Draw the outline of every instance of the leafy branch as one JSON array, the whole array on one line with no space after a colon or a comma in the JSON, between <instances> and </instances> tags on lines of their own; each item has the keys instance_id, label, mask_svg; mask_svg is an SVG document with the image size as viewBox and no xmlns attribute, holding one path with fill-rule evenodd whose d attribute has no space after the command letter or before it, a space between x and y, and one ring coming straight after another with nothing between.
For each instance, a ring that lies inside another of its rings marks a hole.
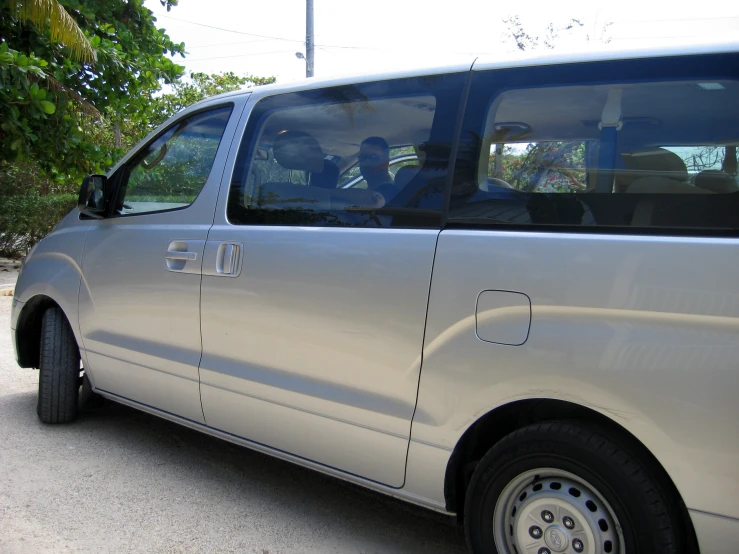
<instances>
[{"instance_id":1,"label":"leafy branch","mask_svg":"<svg viewBox=\"0 0 739 554\"><path fill-rule=\"evenodd\" d=\"M21 23L34 25L43 31L48 27L48 34L50 39L55 42L60 42L68 47L73 58L82 62L94 62L96 58L96 53L87 37L74 19L62 6L57 0L9 0L10 14Z\"/></svg>"}]
</instances>

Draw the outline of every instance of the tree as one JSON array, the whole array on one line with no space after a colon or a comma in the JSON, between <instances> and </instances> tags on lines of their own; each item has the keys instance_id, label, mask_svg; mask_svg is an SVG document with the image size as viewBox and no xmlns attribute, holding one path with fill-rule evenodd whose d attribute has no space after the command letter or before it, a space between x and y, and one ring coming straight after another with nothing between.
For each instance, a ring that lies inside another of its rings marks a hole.
<instances>
[{"instance_id":1,"label":"tree","mask_svg":"<svg viewBox=\"0 0 739 554\"><path fill-rule=\"evenodd\" d=\"M50 231L57 221L75 205L78 180L70 178L58 181L50 180L33 160L27 159L4 164L0 169L0 254L16 257L26 251ZM185 107L208 96L237 89L246 84L263 84L275 81L273 77L266 78L250 76L241 77L231 73L216 75L197 73L191 75L189 81L174 83L171 92L154 97L148 96L139 103L140 112L125 114L119 120L108 116L111 106L98 117L88 116L80 119L84 134L105 156L104 170L114 163L129 149L159 124ZM120 132L121 140L116 147L116 127Z\"/></svg>"},{"instance_id":2,"label":"tree","mask_svg":"<svg viewBox=\"0 0 739 554\"><path fill-rule=\"evenodd\" d=\"M584 190L585 143L581 141L564 142L558 141L544 141L525 144L523 151L501 143L496 144L489 158L489 174L502 179L510 184L516 189L528 192L548 192L579 191ZM572 18L561 24L551 22L539 34L529 34L518 16L510 16L503 19L506 29L504 39L512 40L518 50L527 51L556 48L558 39L563 35L586 28L582 20ZM584 37L584 41L598 40L606 43L610 41L608 34L611 22L601 26L595 37L588 33ZM593 28L598 29L597 23Z\"/></svg>"},{"instance_id":3,"label":"tree","mask_svg":"<svg viewBox=\"0 0 739 554\"><path fill-rule=\"evenodd\" d=\"M9 10L11 15L20 22L26 24L30 23L42 30L46 28L48 20L48 34L51 41L60 42L68 47L73 58L83 62L93 62L96 57L95 52L88 39L75 21L56 0L9 0Z\"/></svg>"},{"instance_id":4,"label":"tree","mask_svg":"<svg viewBox=\"0 0 739 554\"><path fill-rule=\"evenodd\" d=\"M97 53L95 63L72 59L64 46L51 39L48 33L33 24L20 25L18 8L11 9L10 0L0 0L0 152L0 163L31 158L53 178L77 177L90 172L100 170L109 163L109 155L90 139L85 121L106 111L117 116L142 113L142 104L165 83L175 82L185 69L170 58L175 55L184 55L184 44L175 44L164 30L158 28L152 12L143 6L143 0L58 0L60 4L79 26ZM169 7L176 4L176 0L160 0Z\"/></svg>"},{"instance_id":5,"label":"tree","mask_svg":"<svg viewBox=\"0 0 739 554\"><path fill-rule=\"evenodd\" d=\"M528 34L518 15L503 18L506 29L504 33L504 40L512 39L517 49L524 51L538 50L542 46L547 49L552 49L556 47L557 40L564 34L569 34L574 30L585 29L585 24L581 19L572 18L561 24L550 23L539 33L534 35ZM588 33L584 36L584 41L589 42L594 40L605 43L611 42L608 31L613 22L608 22L602 25L597 24L593 25L595 37Z\"/></svg>"},{"instance_id":6,"label":"tree","mask_svg":"<svg viewBox=\"0 0 739 554\"><path fill-rule=\"evenodd\" d=\"M59 218L74 205L79 179L87 173L106 171L129 148L165 119L187 105L206 96L235 89L247 83L262 84L275 79L248 76L195 74L185 83L181 79L184 69L171 58L185 55L185 44L173 42L141 0L0 0L0 251L11 255L23 252L50 230ZM75 24L96 55L75 54L73 39L81 38L71 24ZM159 0L169 10L178 0ZM157 96L163 85L172 85L172 91Z\"/></svg>"},{"instance_id":7,"label":"tree","mask_svg":"<svg viewBox=\"0 0 739 554\"><path fill-rule=\"evenodd\" d=\"M172 86L172 92L160 96L152 100L152 108L155 114L161 114L158 121L155 115L151 118L151 122L154 127L179 111L192 104L205 98L226 92L237 90L246 85L262 85L276 82L274 77L239 76L231 72L219 74L209 74L199 72L189 74L189 81L177 81Z\"/></svg>"},{"instance_id":8,"label":"tree","mask_svg":"<svg viewBox=\"0 0 739 554\"><path fill-rule=\"evenodd\" d=\"M103 151L108 152L110 165L159 125L183 109L194 103L211 96L240 89L246 85L260 85L275 82L275 77L240 76L229 72L220 74L191 73L187 80L179 80L171 84L170 91L163 94L151 96L140 102L138 112L121 115L114 114L111 107L104 112L101 119L87 118L85 129L90 137Z\"/></svg>"}]
</instances>

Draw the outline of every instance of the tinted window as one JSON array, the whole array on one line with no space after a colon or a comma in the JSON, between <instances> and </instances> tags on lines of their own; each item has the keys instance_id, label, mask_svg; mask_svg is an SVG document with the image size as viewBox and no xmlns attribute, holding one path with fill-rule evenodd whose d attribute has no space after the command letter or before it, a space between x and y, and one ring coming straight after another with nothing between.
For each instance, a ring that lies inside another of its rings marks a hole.
<instances>
[{"instance_id":1,"label":"tinted window","mask_svg":"<svg viewBox=\"0 0 739 554\"><path fill-rule=\"evenodd\" d=\"M550 225L650 229L739 230L739 188L736 147L739 142L739 85L735 55L674 59L626 61L484 72L475 74L461 141L462 146L450 203L449 222L453 225Z\"/></svg>"},{"instance_id":2,"label":"tinted window","mask_svg":"<svg viewBox=\"0 0 739 554\"><path fill-rule=\"evenodd\" d=\"M194 201L207 181L222 137L231 112L231 107L223 107L198 113L179 121L168 128L139 152L125 168L122 177L124 182L119 195L118 212L124 215L134 215L186 207Z\"/></svg>"},{"instance_id":3,"label":"tinted window","mask_svg":"<svg viewBox=\"0 0 739 554\"><path fill-rule=\"evenodd\" d=\"M389 152L390 158L389 171L393 178L401 167L410 166L418 166L419 160L412 145L406 145L406 146L390 148ZM359 188L366 189L368 185L366 180L362 177L359 164L356 164L341 174L338 187L343 188Z\"/></svg>"},{"instance_id":4,"label":"tinted window","mask_svg":"<svg viewBox=\"0 0 739 554\"><path fill-rule=\"evenodd\" d=\"M266 98L257 103L250 117L240 148L229 194L228 219L233 224L386 227L439 227L451 147L464 75L442 75L363 84L284 94ZM400 168L415 161L399 176Z\"/></svg>"}]
</instances>

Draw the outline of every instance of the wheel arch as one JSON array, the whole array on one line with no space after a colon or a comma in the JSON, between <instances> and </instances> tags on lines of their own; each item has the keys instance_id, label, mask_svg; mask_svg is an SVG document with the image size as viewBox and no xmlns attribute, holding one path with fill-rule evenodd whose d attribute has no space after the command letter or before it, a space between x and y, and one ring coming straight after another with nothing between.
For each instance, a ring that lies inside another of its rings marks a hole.
<instances>
[{"instance_id":1,"label":"wheel arch","mask_svg":"<svg viewBox=\"0 0 739 554\"><path fill-rule=\"evenodd\" d=\"M590 408L571 402L554 399L524 399L505 404L488 412L476 420L465 432L458 441L447 464L444 482L444 496L447 510L456 514L461 521L463 514L467 487L477 464L491 447L507 435L521 428L531 424L557 420L574 420L596 426L614 435L629 445L640 458L650 465L657 474L672 490L680 503L680 509L687 534L687 544L691 545L690 554L698 554L697 539L688 510L674 482L664 467L650 450L634 435L614 420Z\"/></svg>"},{"instance_id":2,"label":"wheel arch","mask_svg":"<svg viewBox=\"0 0 739 554\"><path fill-rule=\"evenodd\" d=\"M25 368L39 368L41 330L43 315L50 307L59 307L64 314L63 308L52 298L43 294L38 294L26 301L19 316L16 329L16 340L19 366ZM65 317L70 320L65 312Z\"/></svg>"}]
</instances>

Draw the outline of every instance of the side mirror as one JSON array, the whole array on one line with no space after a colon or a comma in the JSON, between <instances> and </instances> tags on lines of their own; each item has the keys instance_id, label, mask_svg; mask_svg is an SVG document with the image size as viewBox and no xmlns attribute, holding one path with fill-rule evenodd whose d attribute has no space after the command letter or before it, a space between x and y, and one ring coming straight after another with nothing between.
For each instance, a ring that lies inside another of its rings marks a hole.
<instances>
[{"instance_id":1,"label":"side mirror","mask_svg":"<svg viewBox=\"0 0 739 554\"><path fill-rule=\"evenodd\" d=\"M78 208L80 212L86 215L97 219L104 218L107 204L106 199L107 178L103 175L91 175L84 178L80 191L78 203Z\"/></svg>"}]
</instances>

